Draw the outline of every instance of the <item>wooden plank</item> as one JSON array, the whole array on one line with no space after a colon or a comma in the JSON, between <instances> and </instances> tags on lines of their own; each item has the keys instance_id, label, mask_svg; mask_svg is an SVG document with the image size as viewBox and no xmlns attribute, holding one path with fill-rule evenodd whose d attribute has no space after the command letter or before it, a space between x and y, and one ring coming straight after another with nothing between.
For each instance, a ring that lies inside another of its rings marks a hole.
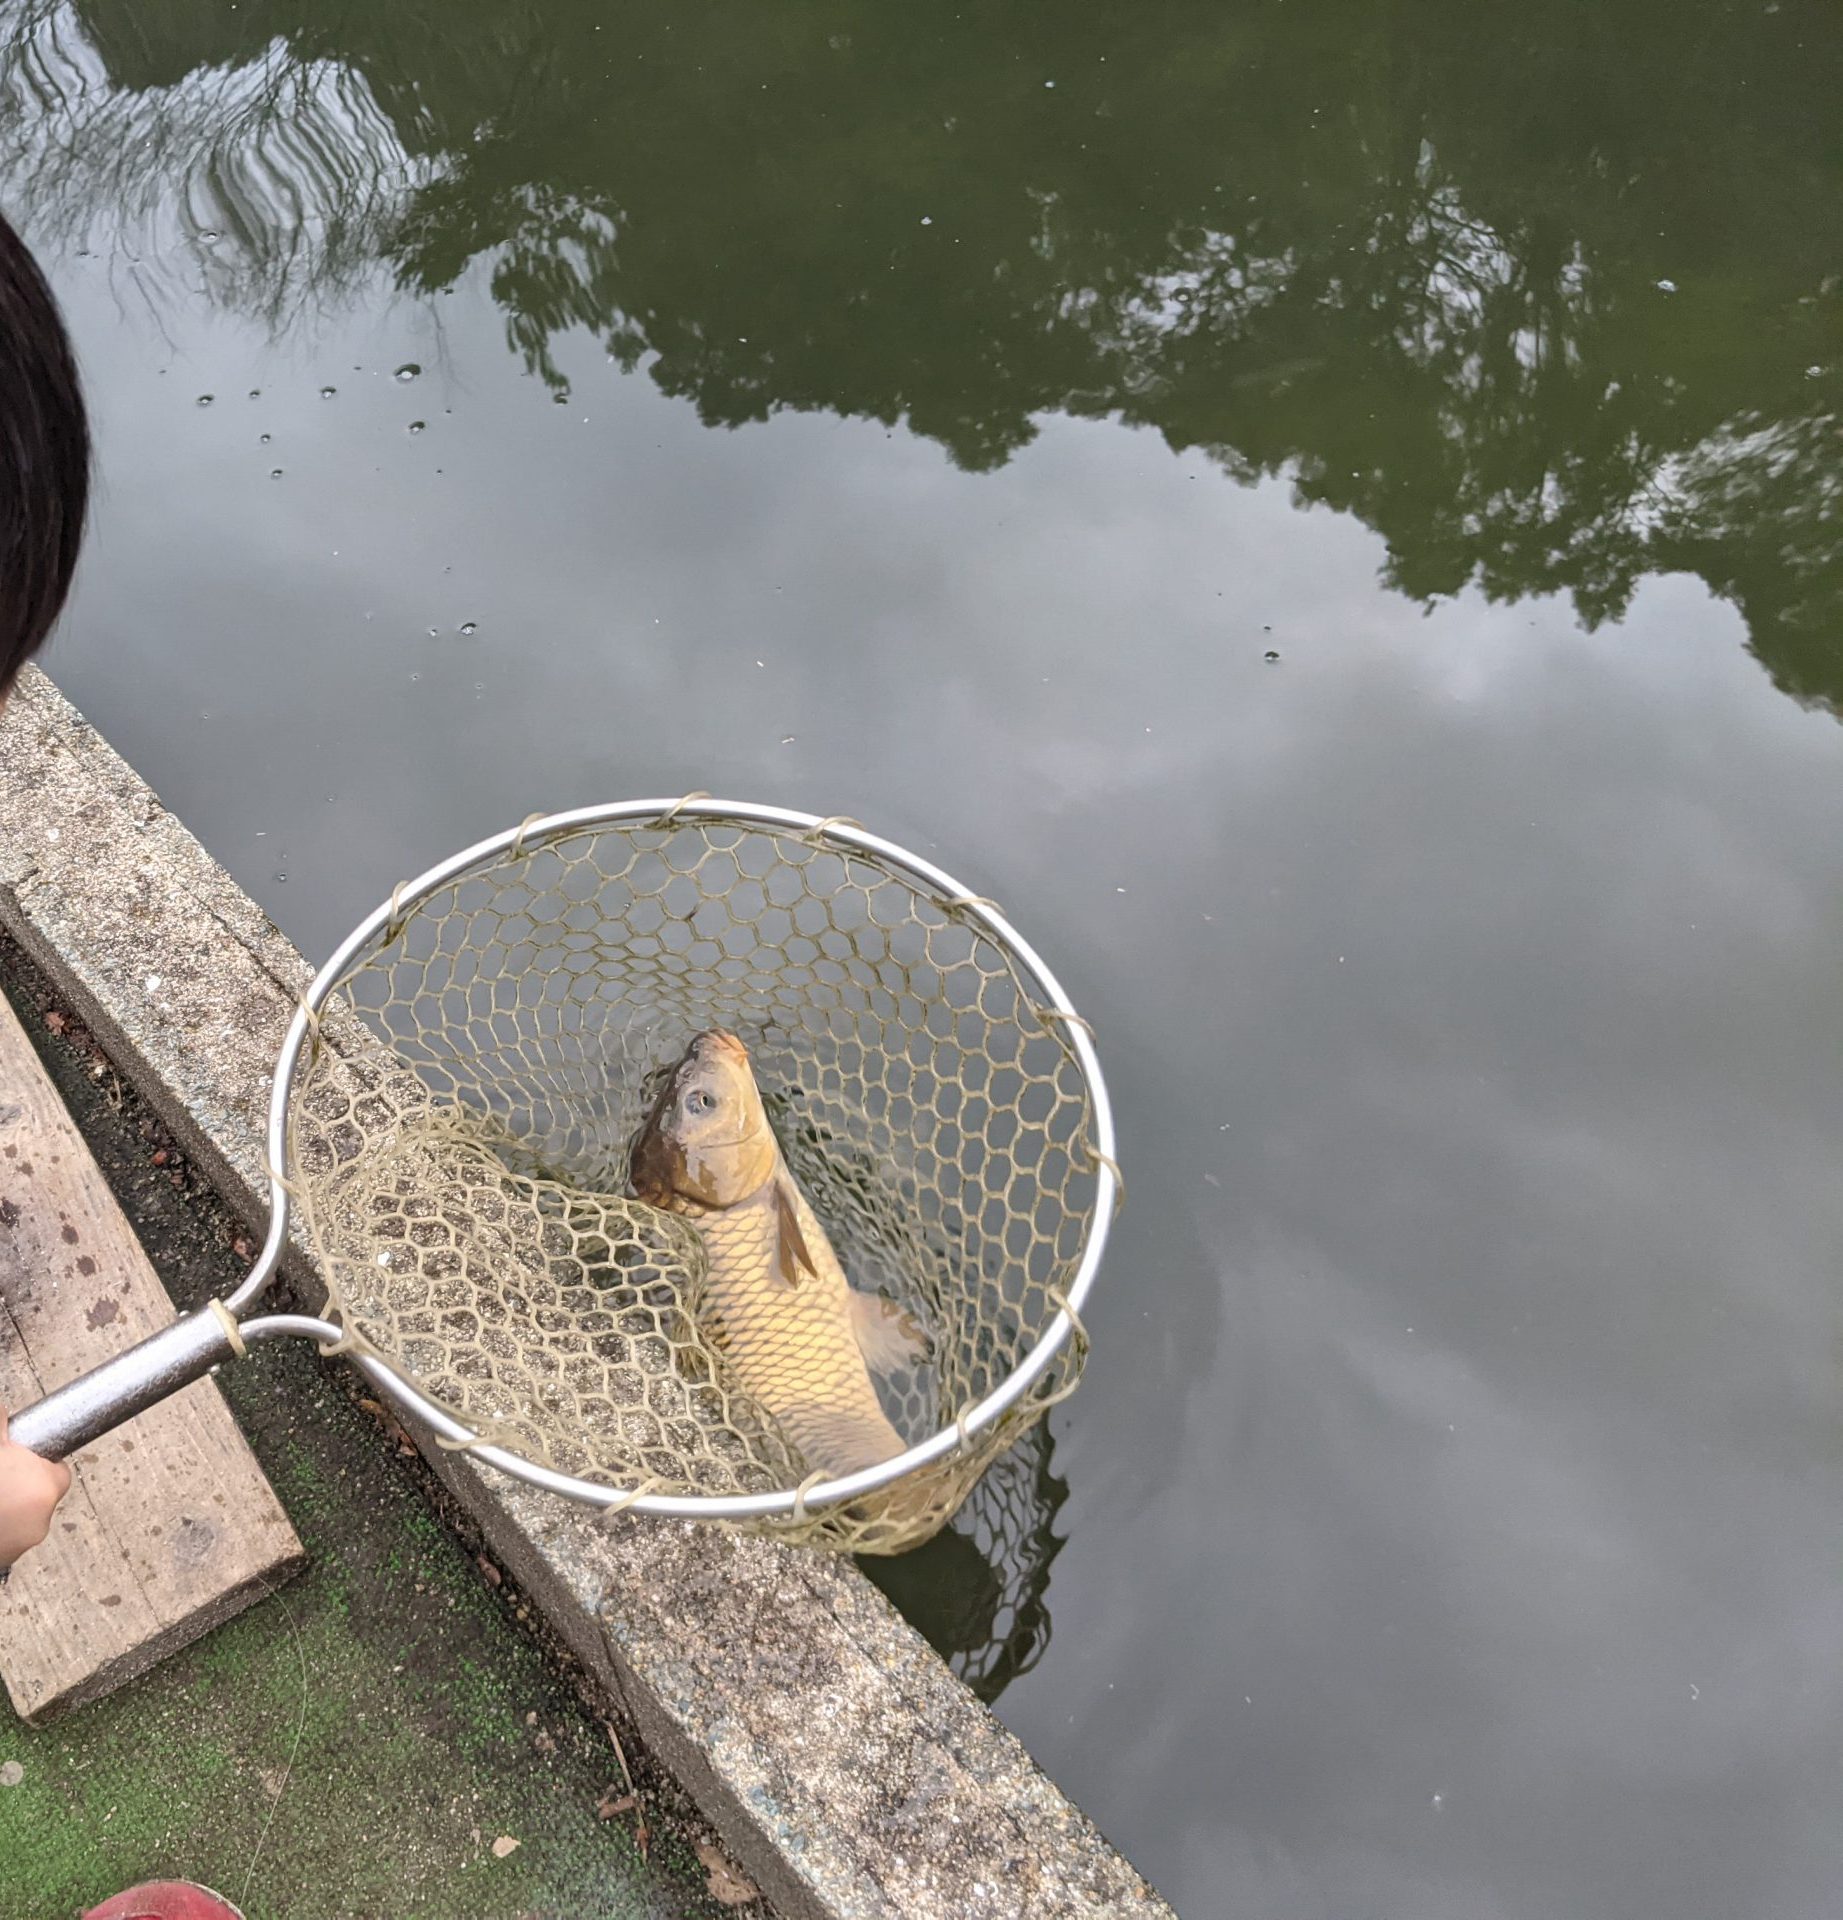
<instances>
[{"instance_id":1,"label":"wooden plank","mask_svg":"<svg viewBox=\"0 0 1843 1920\"><path fill-rule=\"evenodd\" d=\"M205 1379L73 1456L74 1483L43 1546L22 1559L0 1593L0 1672L20 1716L33 1721L109 1691L269 1591L304 1563L300 1542L213 1382ZM171 1303L7 1001L0 996L0 1405L20 1407L158 1329L175 1317Z\"/></svg>"}]
</instances>

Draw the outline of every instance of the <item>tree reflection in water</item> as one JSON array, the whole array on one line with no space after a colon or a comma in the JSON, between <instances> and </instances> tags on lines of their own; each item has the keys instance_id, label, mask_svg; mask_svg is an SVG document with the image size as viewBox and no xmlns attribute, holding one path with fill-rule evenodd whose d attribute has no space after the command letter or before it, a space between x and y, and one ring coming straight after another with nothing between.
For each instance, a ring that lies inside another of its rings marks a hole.
<instances>
[{"instance_id":1,"label":"tree reflection in water","mask_svg":"<svg viewBox=\"0 0 1843 1920\"><path fill-rule=\"evenodd\" d=\"M1835 709L1843 699L1843 158L1833 104L1843 92L1843 24L1824 0L1789 0L1763 16L1699 10L1694 33L1663 0L1613 0L1588 22L1562 1L1224 8L1194 0L1145 16L1009 0L950 19L829 4L652 10L570 0L352 8L302 0L25 0L5 11L12 195L44 230L137 239L136 286L155 298L162 270L281 325L377 275L429 295L484 261L515 352L552 383L557 336L581 328L717 426L811 408L909 426L973 471L1003 464L1052 411L1141 423L1245 479L1289 475L1300 499L1355 514L1387 541L1389 584L1423 602L1475 584L1494 600L1565 591L1590 625L1618 617L1647 572L1689 569L1742 609L1755 651L1786 692Z\"/></svg>"}]
</instances>

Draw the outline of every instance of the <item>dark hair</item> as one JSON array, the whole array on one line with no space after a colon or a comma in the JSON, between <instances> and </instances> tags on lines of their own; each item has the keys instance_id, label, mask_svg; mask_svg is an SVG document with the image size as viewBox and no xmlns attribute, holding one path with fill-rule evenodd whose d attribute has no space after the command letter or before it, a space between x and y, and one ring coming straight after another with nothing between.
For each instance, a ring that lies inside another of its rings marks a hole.
<instances>
[{"instance_id":1,"label":"dark hair","mask_svg":"<svg viewBox=\"0 0 1843 1920\"><path fill-rule=\"evenodd\" d=\"M81 543L89 491L90 440L75 360L54 298L33 258L12 228L0 217L0 699L9 691L20 669L43 644L66 599Z\"/></svg>"}]
</instances>

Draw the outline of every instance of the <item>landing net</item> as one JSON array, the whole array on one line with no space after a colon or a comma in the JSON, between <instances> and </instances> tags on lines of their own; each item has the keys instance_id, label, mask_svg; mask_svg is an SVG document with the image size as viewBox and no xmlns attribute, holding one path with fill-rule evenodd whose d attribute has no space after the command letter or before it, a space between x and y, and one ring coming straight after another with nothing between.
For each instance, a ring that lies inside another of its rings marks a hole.
<instances>
[{"instance_id":1,"label":"landing net","mask_svg":"<svg viewBox=\"0 0 1843 1920\"><path fill-rule=\"evenodd\" d=\"M669 1496L706 1503L709 1516L857 1552L898 1552L939 1530L987 1468L1075 1384L1087 1346L1078 1311L1105 1229L1096 1212L1115 1189L1091 1049L1054 985L989 904L954 895L940 874L844 826L686 806L641 817L545 822L388 909L318 1001L287 1106L287 1176L293 1207L320 1260L346 1343L376 1355L485 1445L643 1508ZM828 1505L808 1504L818 1478L774 1410L742 1392L703 1311L709 1254L698 1224L630 1197L627 1163L658 1078L697 1033L719 1027L744 1040L782 1153L856 1289L886 1297L926 1330L928 1357L876 1381L884 1412L909 1447L948 1434L952 1443L883 1486ZM1047 1363L974 1431L966 1420L1047 1356ZM781 1494L780 1512L737 1511L738 1500Z\"/></svg>"}]
</instances>

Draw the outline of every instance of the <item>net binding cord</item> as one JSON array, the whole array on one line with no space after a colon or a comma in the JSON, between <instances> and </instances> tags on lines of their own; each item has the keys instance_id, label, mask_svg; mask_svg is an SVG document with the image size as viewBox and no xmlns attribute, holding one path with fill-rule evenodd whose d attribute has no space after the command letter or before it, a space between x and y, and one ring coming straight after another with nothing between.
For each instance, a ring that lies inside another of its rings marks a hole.
<instances>
[{"instance_id":1,"label":"net binding cord","mask_svg":"<svg viewBox=\"0 0 1843 1920\"><path fill-rule=\"evenodd\" d=\"M321 969L291 1023L279 1056L267 1133L273 1204L265 1246L237 1291L13 1416L12 1438L60 1458L218 1364L271 1337L302 1336L343 1354L437 1439L523 1481L604 1508L707 1519L855 1552L901 1552L939 1530L989 1466L1077 1384L1088 1342L1082 1317L1121 1189L1110 1109L1090 1031L1041 960L991 902L853 822L698 796L614 804L530 819L399 886ZM729 1248L744 1208L721 1212L650 1187L634 1164L636 1142L684 1070L730 1054L745 1059L786 1175L775 1192L780 1262L743 1288ZM316 1257L330 1293L323 1315L245 1315L274 1276L292 1224ZM861 1466L837 1433L885 1435Z\"/></svg>"}]
</instances>

